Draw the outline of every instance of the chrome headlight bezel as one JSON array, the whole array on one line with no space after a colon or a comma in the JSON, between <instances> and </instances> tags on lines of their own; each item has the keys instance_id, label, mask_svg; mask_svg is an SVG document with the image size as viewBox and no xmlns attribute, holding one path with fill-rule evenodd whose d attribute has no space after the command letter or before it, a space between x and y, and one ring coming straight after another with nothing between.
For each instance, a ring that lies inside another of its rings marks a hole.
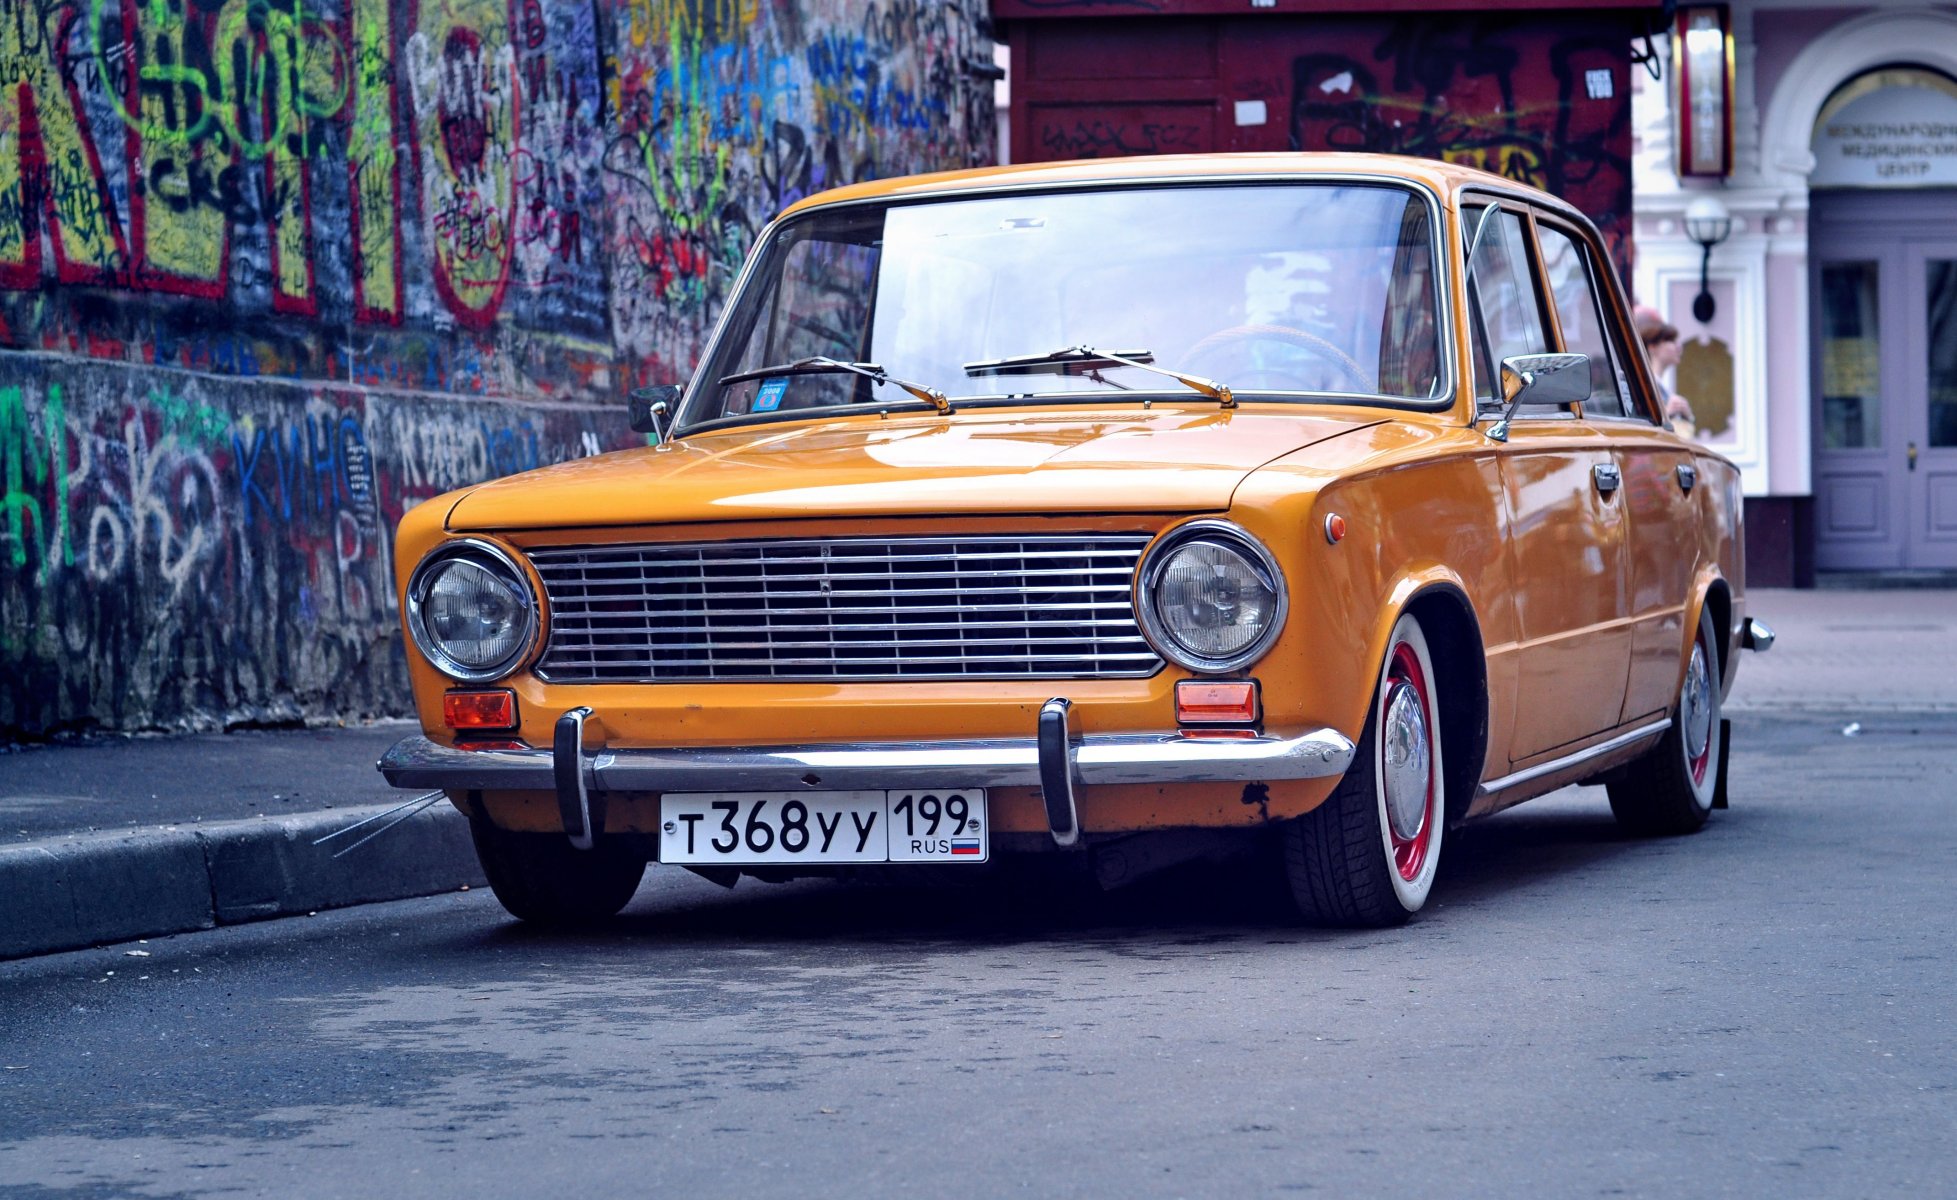
<instances>
[{"instance_id":1,"label":"chrome headlight bezel","mask_svg":"<svg viewBox=\"0 0 1957 1200\"><path fill-rule=\"evenodd\" d=\"M1211 518L1188 521L1163 533L1145 551L1136 574L1135 606L1143 634L1157 653L1172 663L1199 674L1228 674L1249 665L1268 651L1283 629L1288 613L1288 586L1275 557L1256 537L1232 521ZM1234 552L1247 560L1273 590L1277 601L1268 626L1241 650L1224 658L1201 655L1182 645L1171 632L1158 607L1158 591L1164 569L1175 551L1194 542L1207 542Z\"/></svg>"},{"instance_id":2,"label":"chrome headlight bezel","mask_svg":"<svg viewBox=\"0 0 1957 1200\"><path fill-rule=\"evenodd\" d=\"M462 683L487 683L509 677L533 659L541 644L542 615L536 587L518 559L501 545L477 538L460 538L444 542L426 554L411 573L405 592L406 626L419 653L440 672ZM425 598L436 569L460 557L512 584L521 602L523 624L514 650L496 663L481 668L465 665L446 652L426 621Z\"/></svg>"}]
</instances>

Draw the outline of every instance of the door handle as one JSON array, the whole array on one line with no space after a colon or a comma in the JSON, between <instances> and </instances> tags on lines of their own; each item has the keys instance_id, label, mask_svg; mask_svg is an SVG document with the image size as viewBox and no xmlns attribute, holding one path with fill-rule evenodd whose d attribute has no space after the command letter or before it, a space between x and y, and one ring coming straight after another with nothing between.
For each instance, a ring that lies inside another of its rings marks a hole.
<instances>
[{"instance_id":1,"label":"door handle","mask_svg":"<svg viewBox=\"0 0 1957 1200\"><path fill-rule=\"evenodd\" d=\"M1593 477L1596 488L1602 495L1609 496L1617 490L1621 483L1621 473L1615 465L1606 463L1593 465Z\"/></svg>"},{"instance_id":2,"label":"door handle","mask_svg":"<svg viewBox=\"0 0 1957 1200\"><path fill-rule=\"evenodd\" d=\"M1676 469L1676 476L1681 489L1688 494L1692 491L1696 483L1696 469L1688 464L1679 464Z\"/></svg>"},{"instance_id":3,"label":"door handle","mask_svg":"<svg viewBox=\"0 0 1957 1200\"><path fill-rule=\"evenodd\" d=\"M1907 469L1912 472L1917 469L1918 448L1914 440L1907 443L1906 455L1907 461Z\"/></svg>"}]
</instances>

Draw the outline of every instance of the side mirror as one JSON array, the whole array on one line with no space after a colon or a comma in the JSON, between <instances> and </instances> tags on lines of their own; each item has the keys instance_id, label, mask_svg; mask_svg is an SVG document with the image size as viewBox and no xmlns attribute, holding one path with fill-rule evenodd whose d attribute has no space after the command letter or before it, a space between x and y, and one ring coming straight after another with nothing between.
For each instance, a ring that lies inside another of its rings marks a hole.
<instances>
[{"instance_id":1,"label":"side mirror","mask_svg":"<svg viewBox=\"0 0 1957 1200\"><path fill-rule=\"evenodd\" d=\"M630 426L635 432L652 434L656 445L666 442L672 412L676 408L683 389L676 385L660 385L633 389L628 395L627 403Z\"/></svg>"},{"instance_id":2,"label":"side mirror","mask_svg":"<svg viewBox=\"0 0 1957 1200\"><path fill-rule=\"evenodd\" d=\"M1516 409L1524 403L1560 406L1587 400L1592 392L1592 380L1588 355L1579 353L1546 353L1514 356L1501 360L1501 388L1507 404L1499 420L1487 431L1491 440L1506 441L1510 421Z\"/></svg>"}]
</instances>

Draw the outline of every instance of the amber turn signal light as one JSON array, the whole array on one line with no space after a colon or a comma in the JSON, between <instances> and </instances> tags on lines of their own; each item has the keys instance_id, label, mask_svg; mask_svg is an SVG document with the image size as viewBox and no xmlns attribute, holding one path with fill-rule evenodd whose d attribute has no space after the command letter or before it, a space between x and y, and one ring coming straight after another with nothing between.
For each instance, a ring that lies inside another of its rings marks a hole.
<instances>
[{"instance_id":1,"label":"amber turn signal light","mask_svg":"<svg viewBox=\"0 0 1957 1200\"><path fill-rule=\"evenodd\" d=\"M1247 725L1256 723L1262 715L1258 682L1253 679L1228 681L1184 680L1178 682L1176 689L1176 717L1179 725Z\"/></svg>"},{"instance_id":2,"label":"amber turn signal light","mask_svg":"<svg viewBox=\"0 0 1957 1200\"><path fill-rule=\"evenodd\" d=\"M475 729L504 730L514 728L517 724L514 692L507 689L468 691L450 691L443 695L443 711L445 723L455 729Z\"/></svg>"}]
</instances>

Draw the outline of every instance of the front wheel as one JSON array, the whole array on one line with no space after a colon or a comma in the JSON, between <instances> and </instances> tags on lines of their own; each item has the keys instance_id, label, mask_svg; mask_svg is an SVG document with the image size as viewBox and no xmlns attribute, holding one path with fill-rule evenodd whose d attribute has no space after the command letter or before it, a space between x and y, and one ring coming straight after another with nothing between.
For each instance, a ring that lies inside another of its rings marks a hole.
<instances>
[{"instance_id":1,"label":"front wheel","mask_svg":"<svg viewBox=\"0 0 1957 1200\"><path fill-rule=\"evenodd\" d=\"M510 913L520 919L546 925L571 926L595 923L615 915L629 902L641 882L646 864L645 859L600 846L588 851L576 849L562 834L517 833L498 828L479 818L471 821L472 838L486 877L497 898Z\"/></svg>"},{"instance_id":2,"label":"front wheel","mask_svg":"<svg viewBox=\"0 0 1957 1200\"><path fill-rule=\"evenodd\" d=\"M1720 686L1714 624L1710 613L1702 609L1681 685L1673 722L1654 748L1627 766L1619 779L1607 785L1613 815L1624 829L1638 835L1675 835L1696 832L1707 822L1717 789L1722 735Z\"/></svg>"},{"instance_id":3,"label":"front wheel","mask_svg":"<svg viewBox=\"0 0 1957 1200\"><path fill-rule=\"evenodd\" d=\"M1368 717L1351 765L1334 794L1318 808L1288 823L1283 830L1284 865L1291 895L1303 919L1314 925L1380 928L1405 922L1425 904L1431 889L1445 833L1443 751L1437 704L1438 692L1426 639L1417 618L1404 614L1393 628Z\"/></svg>"}]
</instances>

